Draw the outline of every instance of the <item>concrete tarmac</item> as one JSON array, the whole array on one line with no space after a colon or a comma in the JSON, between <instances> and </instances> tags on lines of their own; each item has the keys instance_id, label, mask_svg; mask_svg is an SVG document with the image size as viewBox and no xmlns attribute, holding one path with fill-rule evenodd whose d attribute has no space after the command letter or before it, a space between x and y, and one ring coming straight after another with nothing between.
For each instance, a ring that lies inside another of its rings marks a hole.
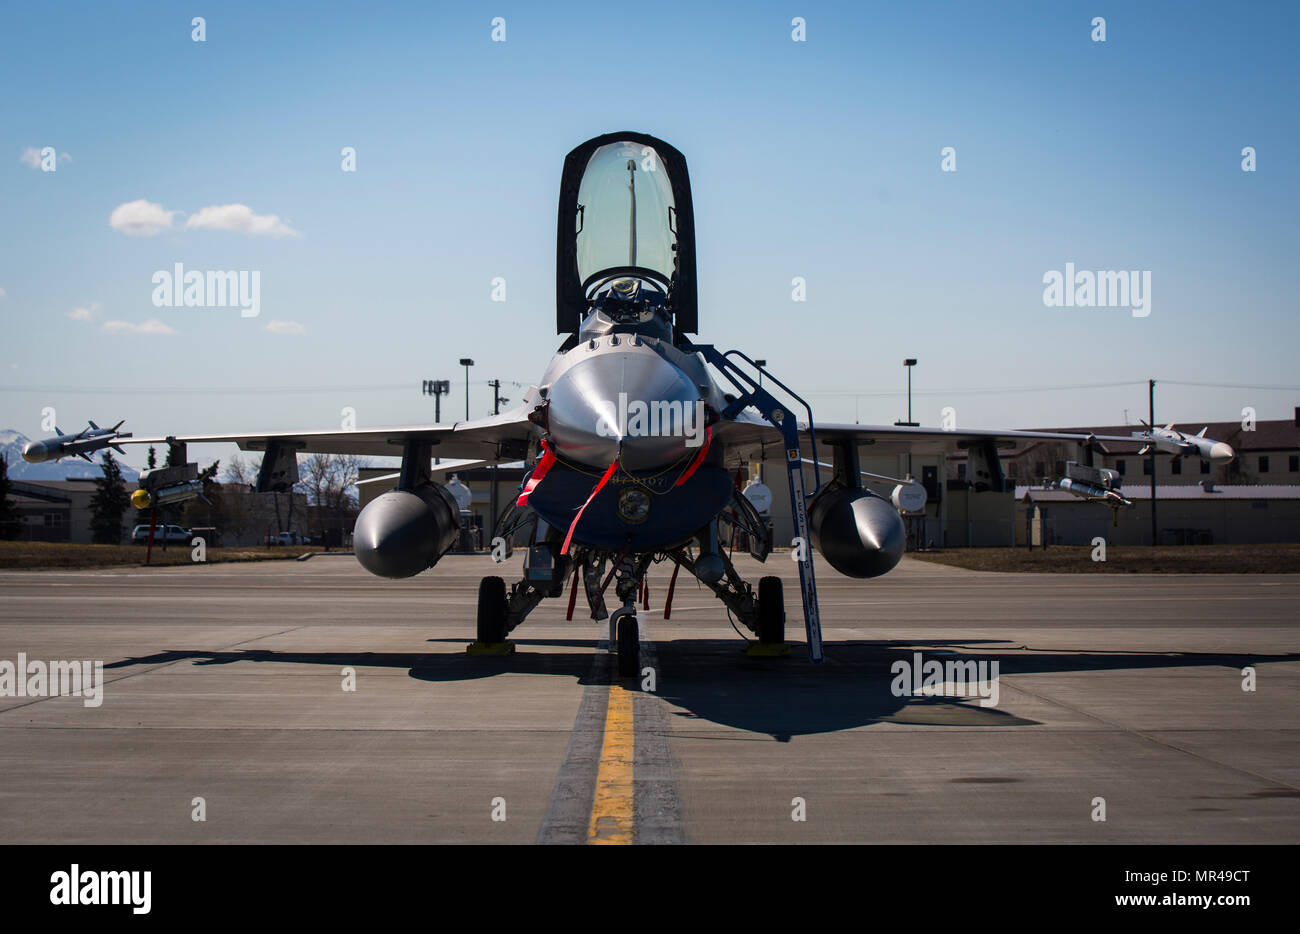
<instances>
[{"instance_id":1,"label":"concrete tarmac","mask_svg":"<svg viewBox=\"0 0 1300 934\"><path fill-rule=\"evenodd\" d=\"M103 660L104 703L91 708L79 697L0 697L0 843L462 842L1293 843L1300 841L1300 576L1013 575L973 572L912 561L876 581L851 581L817 562L827 662L815 667L806 658L795 565L785 556L736 562L747 580L774 573L784 578L791 655L776 659L747 657L721 603L682 574L668 621L662 615L670 565L651 571L650 610L642 614L644 679L617 682L603 648L608 623L590 621L581 597L573 622L564 621L567 597L545 601L512 636L518 651L512 657L469 657L479 577L518 575L519 555L500 568L487 557L449 556L430 572L405 582L372 578L349 556L319 556L308 561L84 571L0 572L0 660ZM894 663L921 660L998 662L997 698L896 695ZM1254 668L1254 691L1242 690L1246 667Z\"/></svg>"}]
</instances>

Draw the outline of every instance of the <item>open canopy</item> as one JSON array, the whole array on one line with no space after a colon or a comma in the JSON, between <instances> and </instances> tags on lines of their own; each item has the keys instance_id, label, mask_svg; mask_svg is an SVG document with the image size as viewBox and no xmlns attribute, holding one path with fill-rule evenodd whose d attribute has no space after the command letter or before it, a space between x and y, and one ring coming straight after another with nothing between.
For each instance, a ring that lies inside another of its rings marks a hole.
<instances>
[{"instance_id":1,"label":"open canopy","mask_svg":"<svg viewBox=\"0 0 1300 934\"><path fill-rule=\"evenodd\" d=\"M644 134L624 132L593 138L572 151L566 159L561 184L557 246L557 333L576 333L598 289L618 278L642 278L668 293L667 307L679 332L693 332L697 329L693 231L689 181L684 157L670 145Z\"/></svg>"}]
</instances>

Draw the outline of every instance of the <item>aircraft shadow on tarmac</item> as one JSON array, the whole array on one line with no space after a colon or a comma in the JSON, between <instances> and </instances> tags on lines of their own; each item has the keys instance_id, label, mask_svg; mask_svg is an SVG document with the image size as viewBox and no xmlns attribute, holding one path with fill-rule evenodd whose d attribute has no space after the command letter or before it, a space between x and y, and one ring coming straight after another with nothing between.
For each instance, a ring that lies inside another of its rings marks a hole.
<instances>
[{"instance_id":1,"label":"aircraft shadow on tarmac","mask_svg":"<svg viewBox=\"0 0 1300 934\"><path fill-rule=\"evenodd\" d=\"M1040 725L993 707L981 706L977 697L893 695L891 666L898 660L911 661L917 651L928 661L997 661L1001 677L1028 674L1202 667L1223 669L1221 677L1239 680L1243 666L1300 660L1300 654L1264 655L1046 651L1025 650L1003 640L915 640L827 643L827 663L814 667L793 643L789 658L747 658L736 640L681 639L655 643L658 658L657 695L677 709L671 714L685 720L699 720L788 741L792 736L835 732L879 722L935 727L999 727ZM106 670L191 660L198 666L254 662L406 669L412 678L433 683L471 680L507 674L540 674L573 678L579 684L608 683L613 677L606 653L597 653L598 639L516 639L517 653L507 657L472 657L458 653L291 652L258 650L224 651L168 651L106 664ZM530 645L573 650L529 652ZM455 644L464 640L427 640Z\"/></svg>"}]
</instances>

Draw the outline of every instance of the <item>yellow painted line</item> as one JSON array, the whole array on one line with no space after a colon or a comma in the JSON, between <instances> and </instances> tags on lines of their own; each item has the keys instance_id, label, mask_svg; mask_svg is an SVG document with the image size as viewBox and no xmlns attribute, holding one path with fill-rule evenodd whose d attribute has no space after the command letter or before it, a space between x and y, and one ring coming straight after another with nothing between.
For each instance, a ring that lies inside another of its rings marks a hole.
<instances>
[{"instance_id":1,"label":"yellow painted line","mask_svg":"<svg viewBox=\"0 0 1300 934\"><path fill-rule=\"evenodd\" d=\"M634 844L634 726L632 694L617 683L610 686L603 741L587 842L591 844Z\"/></svg>"}]
</instances>

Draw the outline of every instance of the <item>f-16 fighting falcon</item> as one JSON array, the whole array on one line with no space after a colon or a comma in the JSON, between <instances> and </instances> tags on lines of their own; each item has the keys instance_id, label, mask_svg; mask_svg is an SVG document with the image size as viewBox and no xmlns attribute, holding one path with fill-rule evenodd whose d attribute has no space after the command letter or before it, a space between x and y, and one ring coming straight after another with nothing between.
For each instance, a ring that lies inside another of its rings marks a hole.
<instances>
[{"instance_id":1,"label":"f-16 fighting falcon","mask_svg":"<svg viewBox=\"0 0 1300 934\"><path fill-rule=\"evenodd\" d=\"M184 464L187 443L230 442L264 454L256 490L285 491L297 481L300 452L401 456L398 484L362 509L353 532L356 558L374 575L407 578L434 566L458 536L459 509L432 464L434 456L496 464L523 460L533 465L515 502L494 519L493 540L527 540L522 576L508 587L501 576L485 576L479 585L476 647L507 651L507 637L543 599L560 597L571 574L570 606L580 583L593 619L609 619L610 643L624 677L638 671L637 599L648 567L668 560L707 586L763 646L784 645L785 610L780 578L763 576L756 588L740 577L721 544L720 522L747 533L753 555L763 561L772 552L771 532L740 490L739 466L778 451L786 464L808 651L814 663L823 657L811 544L834 569L853 578L872 578L889 572L903 556L905 533L900 513L924 507L924 489L912 480L863 473L858 463L861 445L877 453L932 453L965 449L977 488L1005 489L997 447L1025 440L1075 441L1084 467L1091 467L1094 445L1134 438L1007 430L950 430L914 426L814 425L811 409L793 390L741 352L694 342L699 329L693 209L687 163L681 152L659 139L632 131L592 138L567 154L561 177L557 228L556 329L564 339L540 378L516 408L499 415L452 424L369 429L136 438L127 443L171 445L171 464ZM1177 453L1223 461L1234 456L1229 445L1181 436ZM1117 477L1079 486L1079 493L1115 504ZM81 453L62 437L34 444L35 452ZM824 484L816 468L827 448L833 476ZM1175 443L1161 430L1146 437L1166 452ZM604 598L612 583L615 607L610 615ZM805 464L813 464L812 489L805 480Z\"/></svg>"}]
</instances>

